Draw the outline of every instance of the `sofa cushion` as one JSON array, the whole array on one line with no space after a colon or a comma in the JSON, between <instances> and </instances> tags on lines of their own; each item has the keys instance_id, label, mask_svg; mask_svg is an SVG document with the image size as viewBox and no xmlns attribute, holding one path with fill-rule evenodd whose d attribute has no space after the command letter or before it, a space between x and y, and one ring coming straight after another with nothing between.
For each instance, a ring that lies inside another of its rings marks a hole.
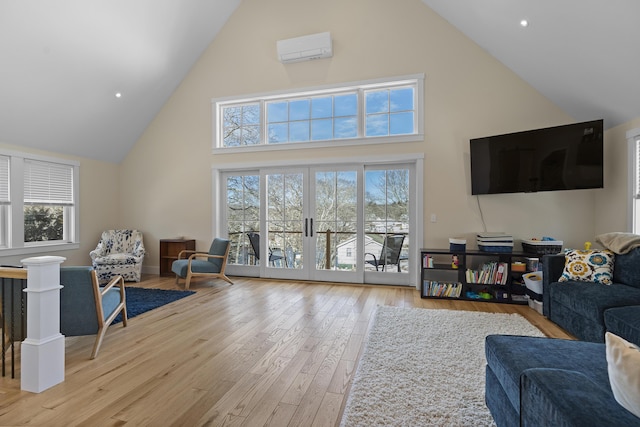
<instances>
[{"instance_id":1,"label":"sofa cushion","mask_svg":"<svg viewBox=\"0 0 640 427\"><path fill-rule=\"evenodd\" d=\"M569 370L549 369L530 369L523 372L521 383L521 426L525 427L552 426L574 426L578 427L591 426L636 426L640 425L640 420L617 403L607 383L598 383L583 373Z\"/></svg>"},{"instance_id":2,"label":"sofa cushion","mask_svg":"<svg viewBox=\"0 0 640 427\"><path fill-rule=\"evenodd\" d=\"M640 288L640 248L636 248L625 254L621 255L617 255L614 264L614 282L619 283L637 288Z\"/></svg>"},{"instance_id":3,"label":"sofa cushion","mask_svg":"<svg viewBox=\"0 0 640 427\"><path fill-rule=\"evenodd\" d=\"M140 257L136 257L131 254L125 253L116 253L97 258L93 261L95 265L114 265L131 264L135 264L141 262Z\"/></svg>"},{"instance_id":4,"label":"sofa cushion","mask_svg":"<svg viewBox=\"0 0 640 427\"><path fill-rule=\"evenodd\" d=\"M578 339L584 341L604 343L604 337L606 330L602 321L577 315L575 312L564 308L559 304L555 304L554 310L549 317L550 320L560 326L566 331Z\"/></svg>"},{"instance_id":5,"label":"sofa cushion","mask_svg":"<svg viewBox=\"0 0 640 427\"><path fill-rule=\"evenodd\" d=\"M531 337L500 335L488 335L485 340L485 352L487 364L502 386L512 406L519 412L520 402L520 377L523 371L532 368L553 368L579 371L597 384L609 384L604 344L540 337Z\"/></svg>"},{"instance_id":6,"label":"sofa cushion","mask_svg":"<svg viewBox=\"0 0 640 427\"><path fill-rule=\"evenodd\" d=\"M497 427L508 426L517 426L520 420L519 411L512 404L505 392L500 382L492 371L491 367L487 365L485 373L485 402L493 418Z\"/></svg>"},{"instance_id":7,"label":"sofa cushion","mask_svg":"<svg viewBox=\"0 0 640 427\"><path fill-rule=\"evenodd\" d=\"M610 285L613 281L613 270L615 257L614 253L608 250L567 250L565 254L565 266L562 275L558 280L559 282L572 281L594 282Z\"/></svg>"},{"instance_id":8,"label":"sofa cushion","mask_svg":"<svg viewBox=\"0 0 640 427\"><path fill-rule=\"evenodd\" d=\"M608 364L608 370L611 388L616 401L626 409L640 418L640 349L633 344L607 331L606 336L606 356Z\"/></svg>"},{"instance_id":9,"label":"sofa cushion","mask_svg":"<svg viewBox=\"0 0 640 427\"><path fill-rule=\"evenodd\" d=\"M625 339L637 345L640 345L640 306L627 306L607 309L604 313L604 318L606 330Z\"/></svg>"},{"instance_id":10,"label":"sofa cushion","mask_svg":"<svg viewBox=\"0 0 640 427\"><path fill-rule=\"evenodd\" d=\"M604 324L604 318L603 314L604 310L609 308L633 305L640 305L640 289L616 283L610 285L606 285L588 282L568 281L570 282L560 282L550 283L548 291L550 299L554 305L551 309L551 313L557 310L568 309L580 316L585 317ZM559 304L563 307L558 307L554 304Z\"/></svg>"}]
</instances>

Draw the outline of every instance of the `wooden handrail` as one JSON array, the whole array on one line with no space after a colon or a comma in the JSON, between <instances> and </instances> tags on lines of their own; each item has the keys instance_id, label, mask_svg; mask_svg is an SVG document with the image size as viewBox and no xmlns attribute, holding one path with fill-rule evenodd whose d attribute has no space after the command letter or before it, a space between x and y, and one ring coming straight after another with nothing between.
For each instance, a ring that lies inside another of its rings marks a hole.
<instances>
[{"instance_id":1,"label":"wooden handrail","mask_svg":"<svg viewBox=\"0 0 640 427\"><path fill-rule=\"evenodd\" d=\"M27 270L23 268L9 267L0 267L0 278L22 279L27 280Z\"/></svg>"}]
</instances>

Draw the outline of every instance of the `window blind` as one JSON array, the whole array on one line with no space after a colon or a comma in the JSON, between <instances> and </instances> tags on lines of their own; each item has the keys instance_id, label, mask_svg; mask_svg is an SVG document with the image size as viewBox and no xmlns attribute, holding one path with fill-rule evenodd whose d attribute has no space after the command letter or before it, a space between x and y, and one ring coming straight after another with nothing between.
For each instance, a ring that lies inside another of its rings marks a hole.
<instances>
[{"instance_id":1,"label":"window blind","mask_svg":"<svg viewBox=\"0 0 640 427\"><path fill-rule=\"evenodd\" d=\"M24 168L24 204L69 205L73 205L73 167L66 165L25 159Z\"/></svg>"},{"instance_id":2,"label":"window blind","mask_svg":"<svg viewBox=\"0 0 640 427\"><path fill-rule=\"evenodd\" d=\"M0 156L0 204L6 204L10 202L9 193L9 166L10 158L6 156Z\"/></svg>"}]
</instances>

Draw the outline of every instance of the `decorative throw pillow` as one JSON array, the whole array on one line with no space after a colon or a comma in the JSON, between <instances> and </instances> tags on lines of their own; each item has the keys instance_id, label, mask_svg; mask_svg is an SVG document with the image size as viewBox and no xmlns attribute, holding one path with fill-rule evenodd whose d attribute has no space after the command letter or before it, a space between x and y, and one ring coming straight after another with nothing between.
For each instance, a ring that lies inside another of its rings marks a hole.
<instances>
[{"instance_id":1,"label":"decorative throw pillow","mask_svg":"<svg viewBox=\"0 0 640 427\"><path fill-rule=\"evenodd\" d=\"M563 273L558 281L581 281L601 283L608 285L613 282L613 268L615 256L614 253L608 250L567 250L565 253L565 265Z\"/></svg>"},{"instance_id":2,"label":"decorative throw pillow","mask_svg":"<svg viewBox=\"0 0 640 427\"><path fill-rule=\"evenodd\" d=\"M640 417L640 348L637 346L609 332L605 333L606 351L606 357L610 384L615 398L618 403L636 416Z\"/></svg>"}]
</instances>

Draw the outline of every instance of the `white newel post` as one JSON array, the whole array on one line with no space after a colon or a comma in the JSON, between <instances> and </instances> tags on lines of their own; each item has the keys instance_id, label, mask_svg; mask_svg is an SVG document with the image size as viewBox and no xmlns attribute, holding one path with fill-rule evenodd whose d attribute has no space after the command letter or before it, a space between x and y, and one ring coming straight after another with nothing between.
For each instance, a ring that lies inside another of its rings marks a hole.
<instances>
[{"instance_id":1,"label":"white newel post","mask_svg":"<svg viewBox=\"0 0 640 427\"><path fill-rule=\"evenodd\" d=\"M65 342L64 337L60 332L60 265L67 258L55 256L43 256L24 259L20 261L27 269L27 288L23 291L27 292L27 336L21 346L21 389L27 391L38 393L64 381L65 355Z\"/></svg>"}]
</instances>

